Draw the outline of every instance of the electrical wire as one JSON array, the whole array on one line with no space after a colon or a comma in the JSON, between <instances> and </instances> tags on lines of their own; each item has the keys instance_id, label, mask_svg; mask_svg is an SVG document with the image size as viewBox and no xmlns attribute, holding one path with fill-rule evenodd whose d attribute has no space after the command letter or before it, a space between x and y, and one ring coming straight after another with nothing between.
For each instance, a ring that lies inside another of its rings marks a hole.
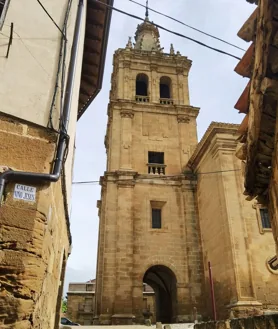
<instances>
[{"instance_id":1,"label":"electrical wire","mask_svg":"<svg viewBox=\"0 0 278 329\"><path fill-rule=\"evenodd\" d=\"M14 30L13 31L18 37L18 38L21 42L25 48L31 56L35 61L47 75L48 77L49 75L49 73L37 59L33 54L26 44L24 42L20 35Z\"/></svg>"},{"instance_id":2,"label":"electrical wire","mask_svg":"<svg viewBox=\"0 0 278 329\"><path fill-rule=\"evenodd\" d=\"M234 58L238 60L241 60L241 58L237 56L222 50L215 48L197 40L186 36L182 34L171 30L155 23L150 21L148 21L148 23L153 25L162 30L164 30L170 33L178 36L191 41L214 51L230 57ZM145 21L145 20L140 17L137 16L126 12L114 7L104 3L98 0L91 0L111 9L128 16L134 18L138 20Z\"/></svg>"},{"instance_id":3,"label":"electrical wire","mask_svg":"<svg viewBox=\"0 0 278 329\"><path fill-rule=\"evenodd\" d=\"M180 178L182 175L181 173L180 175L158 176L154 176L138 178L140 180L148 180L152 179L163 180L168 180L176 178ZM191 174L193 176L205 175L222 173L233 172L241 171L241 169L233 169L229 170L222 170L209 172L189 173L187 174ZM72 182L73 185L96 185L100 183L102 181L98 180L93 180L89 181L82 181ZM111 182L116 183L119 182L125 182L133 180L133 179L127 180L129 179L121 179L120 180L110 181L107 182Z\"/></svg>"},{"instance_id":4,"label":"electrical wire","mask_svg":"<svg viewBox=\"0 0 278 329\"><path fill-rule=\"evenodd\" d=\"M63 32L58 25L54 20L47 10L41 2L42 1L38 0L37 1L44 11L54 24L61 33L64 38L66 39L66 38Z\"/></svg>"},{"instance_id":5,"label":"electrical wire","mask_svg":"<svg viewBox=\"0 0 278 329\"><path fill-rule=\"evenodd\" d=\"M148 6L148 10L149 10L167 18L179 23L187 27L200 33L210 37L214 39L224 43L238 49L243 51L247 51L246 50L240 47L225 40L210 34L198 29L187 24L175 18L158 11L149 7ZM145 8L145 5L133 0L127 0L134 3L140 6Z\"/></svg>"}]
</instances>

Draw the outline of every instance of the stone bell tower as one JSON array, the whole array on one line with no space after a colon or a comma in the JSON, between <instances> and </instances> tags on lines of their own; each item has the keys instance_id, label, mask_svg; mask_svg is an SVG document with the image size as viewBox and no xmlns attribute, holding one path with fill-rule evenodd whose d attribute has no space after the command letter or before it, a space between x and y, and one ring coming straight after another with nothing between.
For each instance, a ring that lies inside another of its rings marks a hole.
<instances>
[{"instance_id":1,"label":"stone bell tower","mask_svg":"<svg viewBox=\"0 0 278 329\"><path fill-rule=\"evenodd\" d=\"M145 21L137 27L134 45L130 38L125 48L117 50L114 55L111 93L108 108L108 121L105 142L107 153L107 168L105 174L101 179L101 199L98 203L100 221L97 272L95 315L97 324L128 324L133 322L140 323L144 321L145 308L142 291L143 283L150 285L155 293L155 320L167 323L192 321L194 312L201 313L202 305L203 268L198 221L194 195L196 183L193 177L182 171L197 143L196 120L199 109L191 106L189 102L188 77L191 61L174 50L172 45L168 54L160 46L158 28L151 23L146 15Z\"/></svg>"}]
</instances>

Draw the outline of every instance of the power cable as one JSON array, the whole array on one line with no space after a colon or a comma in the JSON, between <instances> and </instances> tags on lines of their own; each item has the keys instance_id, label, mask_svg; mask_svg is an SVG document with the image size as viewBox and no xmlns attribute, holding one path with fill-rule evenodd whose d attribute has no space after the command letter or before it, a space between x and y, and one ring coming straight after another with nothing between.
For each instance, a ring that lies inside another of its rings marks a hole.
<instances>
[{"instance_id":1,"label":"power cable","mask_svg":"<svg viewBox=\"0 0 278 329\"><path fill-rule=\"evenodd\" d=\"M225 173L230 172L234 172L241 171L241 169L232 169L230 170L222 170L209 172L189 173L190 174L193 176L205 175L212 174ZM168 180L176 178L180 178L182 175L181 173L180 175L176 175L170 176L172 175L166 176L154 176L138 178L141 180L148 180L153 179L164 180ZM73 185L98 184L100 183L100 180L93 180L91 181L82 181L72 182ZM131 180L125 179L120 179L122 180L108 181L111 182L118 182L129 181Z\"/></svg>"},{"instance_id":2,"label":"power cable","mask_svg":"<svg viewBox=\"0 0 278 329\"><path fill-rule=\"evenodd\" d=\"M47 15L51 20L53 23L61 33L63 37L63 38L67 39L66 38L63 32L58 25L54 20L47 10L41 2L42 1L38 0L37 1Z\"/></svg>"},{"instance_id":3,"label":"power cable","mask_svg":"<svg viewBox=\"0 0 278 329\"><path fill-rule=\"evenodd\" d=\"M26 44L25 44L23 40L18 33L14 30L14 32L18 37L18 38L21 42L25 48L29 53L31 56L35 61L47 75L48 77L49 75L49 73L37 59L33 54Z\"/></svg>"},{"instance_id":4,"label":"power cable","mask_svg":"<svg viewBox=\"0 0 278 329\"><path fill-rule=\"evenodd\" d=\"M176 35L191 41L209 49L213 50L224 55L226 55L236 59L241 60L241 58L234 55L230 53L224 51L217 48L212 47L199 41L192 38L186 36L180 33L173 31L155 23L150 21L148 21L148 23L153 25L172 34ZM102 2L98 0L91 0L111 9L128 16L142 21L145 21L145 19L142 19L142 18L135 15L131 14L109 5Z\"/></svg>"},{"instance_id":5,"label":"power cable","mask_svg":"<svg viewBox=\"0 0 278 329\"><path fill-rule=\"evenodd\" d=\"M149 7L148 6L148 10L149 10L167 18L168 18L185 26L200 33L210 37L214 39L236 48L245 52L246 50L240 47L225 40L215 36L203 31L189 25L175 18L158 11ZM145 8L145 5L133 0L127 0L134 3L140 6Z\"/></svg>"}]
</instances>

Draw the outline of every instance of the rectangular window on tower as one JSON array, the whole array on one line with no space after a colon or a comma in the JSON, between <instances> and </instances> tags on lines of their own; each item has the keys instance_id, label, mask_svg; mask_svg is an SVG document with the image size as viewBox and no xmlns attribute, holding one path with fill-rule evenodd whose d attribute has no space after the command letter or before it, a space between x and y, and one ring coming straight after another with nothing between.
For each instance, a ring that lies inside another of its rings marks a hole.
<instances>
[{"instance_id":1,"label":"rectangular window on tower","mask_svg":"<svg viewBox=\"0 0 278 329\"><path fill-rule=\"evenodd\" d=\"M161 220L161 209L158 209L152 208L152 228L157 229L161 229L162 225Z\"/></svg>"},{"instance_id":2,"label":"rectangular window on tower","mask_svg":"<svg viewBox=\"0 0 278 329\"><path fill-rule=\"evenodd\" d=\"M265 229L271 229L271 224L269 216L268 209L266 208L260 208L260 213L262 228Z\"/></svg>"},{"instance_id":3,"label":"rectangular window on tower","mask_svg":"<svg viewBox=\"0 0 278 329\"><path fill-rule=\"evenodd\" d=\"M148 154L148 163L151 164L164 164L164 152L153 152L149 151Z\"/></svg>"}]
</instances>

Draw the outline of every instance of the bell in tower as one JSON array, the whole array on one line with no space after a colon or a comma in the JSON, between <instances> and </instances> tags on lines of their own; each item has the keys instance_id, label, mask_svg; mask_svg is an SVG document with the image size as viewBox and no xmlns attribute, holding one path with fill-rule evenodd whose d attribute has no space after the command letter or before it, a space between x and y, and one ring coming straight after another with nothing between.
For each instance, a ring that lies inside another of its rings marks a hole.
<instances>
[{"instance_id":1,"label":"bell in tower","mask_svg":"<svg viewBox=\"0 0 278 329\"><path fill-rule=\"evenodd\" d=\"M153 322L173 323L178 322L191 322L194 307L200 312L203 308L202 289L203 280L202 265L202 256L199 243L199 232L195 199L196 180L182 171L197 144L196 119L199 109L189 105L188 75L192 62L186 57L175 51L172 44L168 54L160 46L158 27L149 22L148 11L144 22L137 27L134 45L130 37L125 48L117 50L114 55L111 92L108 108L108 121L105 142L107 154L107 167L104 175L101 179L101 199L98 203L100 221L97 270L96 297L96 324L122 324L143 323L147 319Z\"/></svg>"}]
</instances>

